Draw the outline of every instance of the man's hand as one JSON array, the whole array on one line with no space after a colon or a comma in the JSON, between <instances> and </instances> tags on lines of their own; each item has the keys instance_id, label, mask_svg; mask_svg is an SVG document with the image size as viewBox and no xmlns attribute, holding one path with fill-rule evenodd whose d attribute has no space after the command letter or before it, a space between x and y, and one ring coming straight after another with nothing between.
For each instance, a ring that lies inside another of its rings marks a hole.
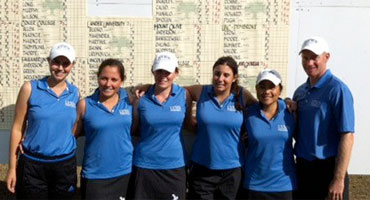
<instances>
[{"instance_id":1,"label":"man's hand","mask_svg":"<svg viewBox=\"0 0 370 200\"><path fill-rule=\"evenodd\" d=\"M344 180L333 179L330 184L329 186L328 199L331 200L341 200L343 199L344 185Z\"/></svg>"},{"instance_id":2,"label":"man's hand","mask_svg":"<svg viewBox=\"0 0 370 200\"><path fill-rule=\"evenodd\" d=\"M14 169L9 169L8 172L6 181L7 183L7 188L11 193L15 193L16 179L16 170Z\"/></svg>"}]
</instances>

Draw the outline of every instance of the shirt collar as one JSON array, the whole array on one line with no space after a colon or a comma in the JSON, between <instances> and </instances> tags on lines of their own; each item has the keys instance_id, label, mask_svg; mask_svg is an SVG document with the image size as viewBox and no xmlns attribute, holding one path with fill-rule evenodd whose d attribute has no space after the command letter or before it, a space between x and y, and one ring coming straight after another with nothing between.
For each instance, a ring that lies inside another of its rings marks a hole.
<instances>
[{"instance_id":1,"label":"shirt collar","mask_svg":"<svg viewBox=\"0 0 370 200\"><path fill-rule=\"evenodd\" d=\"M119 95L119 99L120 101L124 99L128 96L125 90L126 89L120 88L118 93ZM93 97L91 98L95 100L94 101L98 102L99 100L100 92L99 88L96 88L94 92L91 96Z\"/></svg>"},{"instance_id":2,"label":"shirt collar","mask_svg":"<svg viewBox=\"0 0 370 200\"><path fill-rule=\"evenodd\" d=\"M332 77L333 76L330 70L331 69L327 69L327 70L324 74L314 86L312 86L312 88L322 88ZM306 82L306 86L309 87L311 87L309 82L309 77Z\"/></svg>"},{"instance_id":3,"label":"shirt collar","mask_svg":"<svg viewBox=\"0 0 370 200\"><path fill-rule=\"evenodd\" d=\"M277 102L278 104L278 112L280 112L286 109L286 105L285 101L280 98L279 98ZM260 101L259 104L258 103L260 110L262 110L263 106L263 105Z\"/></svg>"},{"instance_id":4,"label":"shirt collar","mask_svg":"<svg viewBox=\"0 0 370 200\"><path fill-rule=\"evenodd\" d=\"M37 84L37 87L40 89L45 90L49 90L50 88L47 82L49 76L45 76L45 77L39 80ZM66 88L64 92L72 93L71 92L73 91L70 89L71 85L68 81L64 81L66 82Z\"/></svg>"},{"instance_id":5,"label":"shirt collar","mask_svg":"<svg viewBox=\"0 0 370 200\"><path fill-rule=\"evenodd\" d=\"M172 88L170 96L175 96L179 93L180 89L180 88L181 87L176 84L172 84ZM153 97L154 99L154 91L155 85L156 84L152 85L149 89L147 93L149 97Z\"/></svg>"},{"instance_id":6,"label":"shirt collar","mask_svg":"<svg viewBox=\"0 0 370 200\"><path fill-rule=\"evenodd\" d=\"M287 107L285 101L279 98L277 104L278 102L278 111L276 115L276 116L273 117L274 120L279 114L279 113L284 112L284 111L286 108ZM259 103L260 113L261 116L267 119L265 115L263 110L263 106L262 103Z\"/></svg>"},{"instance_id":7,"label":"shirt collar","mask_svg":"<svg viewBox=\"0 0 370 200\"><path fill-rule=\"evenodd\" d=\"M207 91L206 89L208 95L211 97L215 97L214 88L212 84L211 87L206 87ZM232 99L234 96L235 95L234 92L230 92L230 94L227 98L227 100L230 99Z\"/></svg>"}]
</instances>

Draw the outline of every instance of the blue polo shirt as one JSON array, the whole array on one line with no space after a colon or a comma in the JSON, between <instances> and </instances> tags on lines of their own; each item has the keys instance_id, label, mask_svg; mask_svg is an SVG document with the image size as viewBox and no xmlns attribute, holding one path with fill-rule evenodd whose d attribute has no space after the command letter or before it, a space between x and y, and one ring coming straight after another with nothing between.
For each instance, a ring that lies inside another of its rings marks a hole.
<instances>
[{"instance_id":1,"label":"blue polo shirt","mask_svg":"<svg viewBox=\"0 0 370 200\"><path fill-rule=\"evenodd\" d=\"M99 102L99 95L100 91L96 90L94 94L85 99L86 105L85 114L83 118L83 123L86 137L82 171L82 177L89 179L101 179L112 178L131 173L133 148L131 137L131 129L133 120L132 109L132 105L130 104L129 97L124 89L119 89L119 100L116 106L111 111L106 108L103 104Z\"/></svg>"},{"instance_id":2,"label":"blue polo shirt","mask_svg":"<svg viewBox=\"0 0 370 200\"><path fill-rule=\"evenodd\" d=\"M244 145L241 139L241 129L243 125L243 112L236 110L235 106L236 100L235 94L231 93L227 99L220 106L217 99L214 94L213 85L207 85L203 87L200 98L197 103L197 112L196 116L197 120L197 129L196 138L193 147L191 158L193 162L214 170L229 169L241 167L243 163L244 151ZM240 94L240 100L243 105L242 94Z\"/></svg>"},{"instance_id":3,"label":"blue polo shirt","mask_svg":"<svg viewBox=\"0 0 370 200\"><path fill-rule=\"evenodd\" d=\"M140 140L139 140L134 153L134 165L141 168L158 170L165 169L173 169L185 166L185 158L186 153L182 136L182 131L185 117L186 107L186 96L185 89L175 84L172 84L172 91L168 99L162 105L157 99L154 94L154 86L150 88L148 92L140 99L138 107L140 122Z\"/></svg>"},{"instance_id":4,"label":"blue polo shirt","mask_svg":"<svg viewBox=\"0 0 370 200\"><path fill-rule=\"evenodd\" d=\"M76 146L76 141L72 131L77 116L76 107L79 97L78 89L74 86L66 82L67 86L61 95L57 96L52 89L49 88L47 81L47 76L39 80L34 80L30 81L32 89L30 98L28 102L29 105L27 117L27 124L25 140L23 142L23 146L25 150L31 154L25 153L24 155L31 159L43 162L55 162L67 159L73 156ZM40 157L46 157L50 158L57 157L61 157L61 158L49 160ZM29 154L38 155L36 157Z\"/></svg>"},{"instance_id":5,"label":"blue polo shirt","mask_svg":"<svg viewBox=\"0 0 370 200\"><path fill-rule=\"evenodd\" d=\"M246 189L263 192L280 192L291 191L295 189L297 184L295 167L293 153L293 146L292 139L295 128L295 122L293 114L288 111L283 100L278 100L278 112L276 116L270 120L265 115L260 104L254 104L247 108L245 120L245 125L248 136L248 146L245 167L245 171L244 186Z\"/></svg>"},{"instance_id":6,"label":"blue polo shirt","mask_svg":"<svg viewBox=\"0 0 370 200\"><path fill-rule=\"evenodd\" d=\"M331 157L336 156L340 138L340 133L345 133L349 132L354 133L354 116L353 97L348 87L340 80L332 74L330 70L327 71L315 86L310 86L309 79L295 91L293 98L298 104L298 132L297 141L295 147L295 152L296 156L307 160L324 159Z\"/></svg>"}]
</instances>

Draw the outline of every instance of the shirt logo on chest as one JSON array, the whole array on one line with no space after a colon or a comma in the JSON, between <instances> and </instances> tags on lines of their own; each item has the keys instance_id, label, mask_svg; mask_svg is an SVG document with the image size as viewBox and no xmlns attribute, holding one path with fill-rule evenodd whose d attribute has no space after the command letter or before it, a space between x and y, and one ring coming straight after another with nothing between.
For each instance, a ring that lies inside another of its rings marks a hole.
<instances>
[{"instance_id":1,"label":"shirt logo on chest","mask_svg":"<svg viewBox=\"0 0 370 200\"><path fill-rule=\"evenodd\" d=\"M130 111L127 109L123 109L119 110L120 115L130 115Z\"/></svg>"},{"instance_id":2,"label":"shirt logo on chest","mask_svg":"<svg viewBox=\"0 0 370 200\"><path fill-rule=\"evenodd\" d=\"M181 110L181 106L170 106L170 111L173 112L180 112Z\"/></svg>"},{"instance_id":3,"label":"shirt logo on chest","mask_svg":"<svg viewBox=\"0 0 370 200\"><path fill-rule=\"evenodd\" d=\"M69 107L76 108L76 104L72 101L65 100L65 106Z\"/></svg>"},{"instance_id":4,"label":"shirt logo on chest","mask_svg":"<svg viewBox=\"0 0 370 200\"><path fill-rule=\"evenodd\" d=\"M317 100L312 100L311 102L311 106L314 107L319 108L321 106L321 102Z\"/></svg>"},{"instance_id":5,"label":"shirt logo on chest","mask_svg":"<svg viewBox=\"0 0 370 200\"><path fill-rule=\"evenodd\" d=\"M230 105L228 106L227 107L227 111L234 112L236 111L236 109L234 105Z\"/></svg>"},{"instance_id":6,"label":"shirt logo on chest","mask_svg":"<svg viewBox=\"0 0 370 200\"><path fill-rule=\"evenodd\" d=\"M284 132L288 132L288 127L285 125L278 125L277 129L279 130L277 131Z\"/></svg>"}]
</instances>

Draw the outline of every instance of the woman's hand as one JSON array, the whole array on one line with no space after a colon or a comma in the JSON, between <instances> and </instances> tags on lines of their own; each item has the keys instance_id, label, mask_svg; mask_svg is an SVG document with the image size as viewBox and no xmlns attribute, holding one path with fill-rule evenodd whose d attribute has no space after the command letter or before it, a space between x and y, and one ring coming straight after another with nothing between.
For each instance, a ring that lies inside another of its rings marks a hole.
<instances>
[{"instance_id":1,"label":"woman's hand","mask_svg":"<svg viewBox=\"0 0 370 200\"><path fill-rule=\"evenodd\" d=\"M287 97L287 98L284 99L285 102L289 111L289 112L293 112L297 111L297 102L292 100L293 99L291 99Z\"/></svg>"},{"instance_id":2,"label":"woman's hand","mask_svg":"<svg viewBox=\"0 0 370 200\"><path fill-rule=\"evenodd\" d=\"M135 92L136 98L140 99L141 97L145 95L145 94L148 90L150 88L151 84L147 84L143 85L140 85L136 87Z\"/></svg>"}]
</instances>

